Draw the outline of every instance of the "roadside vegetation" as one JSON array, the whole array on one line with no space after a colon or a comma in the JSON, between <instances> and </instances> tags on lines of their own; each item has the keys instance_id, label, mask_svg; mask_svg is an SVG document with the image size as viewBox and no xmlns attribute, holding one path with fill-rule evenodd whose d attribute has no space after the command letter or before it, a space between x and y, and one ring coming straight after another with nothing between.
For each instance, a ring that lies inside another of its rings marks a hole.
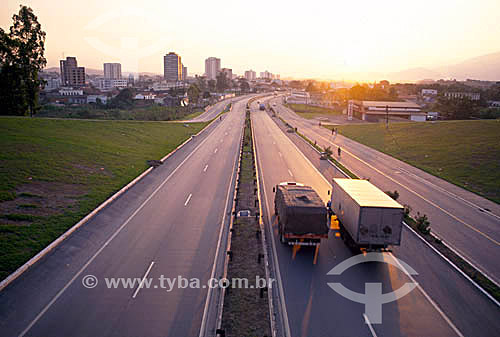
<instances>
[{"instance_id":1,"label":"roadside vegetation","mask_svg":"<svg viewBox=\"0 0 500 337\"><path fill-rule=\"evenodd\" d=\"M189 124L157 122L103 121L60 120L17 117L2 117L0 121L0 252L0 279L4 278L46 246L106 199L141 173L148 167L146 161L161 158L204 127L207 123L195 123Z\"/></svg>"},{"instance_id":2,"label":"roadside vegetation","mask_svg":"<svg viewBox=\"0 0 500 337\"><path fill-rule=\"evenodd\" d=\"M410 205L405 205L404 222L428 243L442 254L487 292L497 300L500 300L500 288L496 286L493 282L472 266L468 262L464 260L445 244L442 239L431 233L431 224L425 214L421 215L418 211L416 216L412 217L410 213L412 209ZM397 200L399 196L398 191L386 191L385 193L395 200Z\"/></svg>"},{"instance_id":3,"label":"roadside vegetation","mask_svg":"<svg viewBox=\"0 0 500 337\"><path fill-rule=\"evenodd\" d=\"M285 104L285 106L291 109L301 117L309 119L313 119L319 117L327 117L330 115L341 115L342 113L341 109L333 109L303 104Z\"/></svg>"},{"instance_id":4,"label":"roadside vegetation","mask_svg":"<svg viewBox=\"0 0 500 337\"><path fill-rule=\"evenodd\" d=\"M346 125L336 126L341 134L361 143L406 162L425 171L487 198L500 204L500 190L499 186L500 174L500 120L477 120L475 121L450 121L419 123L394 123L389 125L389 129L383 124Z\"/></svg>"},{"instance_id":5,"label":"roadside vegetation","mask_svg":"<svg viewBox=\"0 0 500 337\"><path fill-rule=\"evenodd\" d=\"M123 108L104 108L98 105L92 105L88 104L79 106L66 106L62 107L49 105L43 105L37 117L62 118L85 119L120 120L155 121L168 121L188 119L193 118L204 112L201 108L193 111L187 107L171 107L161 106L154 104L146 106L137 106L125 109Z\"/></svg>"}]
</instances>

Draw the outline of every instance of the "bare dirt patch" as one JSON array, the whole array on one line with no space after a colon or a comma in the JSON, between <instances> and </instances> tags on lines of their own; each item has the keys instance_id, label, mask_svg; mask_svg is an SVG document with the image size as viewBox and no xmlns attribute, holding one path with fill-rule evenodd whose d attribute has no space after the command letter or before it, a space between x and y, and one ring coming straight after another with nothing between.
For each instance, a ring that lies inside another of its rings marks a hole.
<instances>
[{"instance_id":1,"label":"bare dirt patch","mask_svg":"<svg viewBox=\"0 0 500 337\"><path fill-rule=\"evenodd\" d=\"M75 184L68 184L56 182L34 181L20 186L15 190L16 198L13 200L5 201L0 203L0 215L2 223L24 225L32 222L26 219L22 219L22 217L18 220L9 219L6 215L13 214L37 217L44 217L63 213L66 209L74 206L77 202L79 197L83 196L88 191L83 185Z\"/></svg>"},{"instance_id":2,"label":"bare dirt patch","mask_svg":"<svg viewBox=\"0 0 500 337\"><path fill-rule=\"evenodd\" d=\"M112 173L105 168L97 165L87 166L89 165L75 164L71 164L72 167L82 171L89 175L98 174L102 174L106 176L112 176Z\"/></svg>"}]
</instances>

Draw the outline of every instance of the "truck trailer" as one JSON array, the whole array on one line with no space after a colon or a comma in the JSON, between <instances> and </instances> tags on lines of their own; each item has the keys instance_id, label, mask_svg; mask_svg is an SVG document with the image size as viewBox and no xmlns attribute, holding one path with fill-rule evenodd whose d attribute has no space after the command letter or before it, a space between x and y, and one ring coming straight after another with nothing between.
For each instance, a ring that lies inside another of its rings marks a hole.
<instances>
[{"instance_id":1,"label":"truck trailer","mask_svg":"<svg viewBox=\"0 0 500 337\"><path fill-rule=\"evenodd\" d=\"M404 207L402 206L382 191L366 180L355 179L335 178L333 181L331 197L331 210L336 216L339 222L339 229L341 237L350 248L371 251L379 251L388 250L390 246L400 246L401 240L404 212Z\"/></svg>"},{"instance_id":2,"label":"truck trailer","mask_svg":"<svg viewBox=\"0 0 500 337\"><path fill-rule=\"evenodd\" d=\"M283 244L293 245L293 258L301 246L315 246L314 261L314 265L316 263L319 250L319 246L322 238L327 239L329 230L328 223L328 210L319 196L311 187L303 185L299 183L279 183L274 189L275 193L275 210L276 218L280 240Z\"/></svg>"}]
</instances>

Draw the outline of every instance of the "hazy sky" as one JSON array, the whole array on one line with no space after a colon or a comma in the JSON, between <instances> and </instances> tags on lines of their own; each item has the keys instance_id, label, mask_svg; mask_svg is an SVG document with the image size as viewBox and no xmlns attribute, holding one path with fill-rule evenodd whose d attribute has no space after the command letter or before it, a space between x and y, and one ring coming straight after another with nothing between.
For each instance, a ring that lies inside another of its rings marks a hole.
<instances>
[{"instance_id":1,"label":"hazy sky","mask_svg":"<svg viewBox=\"0 0 500 337\"><path fill-rule=\"evenodd\" d=\"M57 66L62 56L76 56L80 66L102 69L102 62L121 62L124 71L137 69L146 72L162 73L163 55L169 51L177 51L190 74L204 72L204 59L210 56L221 57L222 67L232 68L234 73L241 74L250 68L258 72L266 70L283 76L340 79L354 73L389 72L416 67L433 67L458 62L468 58L500 51L500 0L479 0L357 1L310 0L306 1L240 0L201 1L185 0L168 1L88 0L34 0L21 2L33 9L47 34L46 43L46 55L49 66ZM6 30L11 24L11 17L19 8L20 1L1 0L0 26Z\"/></svg>"}]
</instances>

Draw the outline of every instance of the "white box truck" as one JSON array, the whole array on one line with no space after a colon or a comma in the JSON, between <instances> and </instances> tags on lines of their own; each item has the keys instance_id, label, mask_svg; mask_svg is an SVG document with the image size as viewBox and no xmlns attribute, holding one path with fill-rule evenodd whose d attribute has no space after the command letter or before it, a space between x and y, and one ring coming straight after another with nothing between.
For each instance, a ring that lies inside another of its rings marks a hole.
<instances>
[{"instance_id":1,"label":"white box truck","mask_svg":"<svg viewBox=\"0 0 500 337\"><path fill-rule=\"evenodd\" d=\"M372 251L373 250L386 250L391 246L399 246L401 242L402 227L403 225L404 207L402 206L368 181L356 179L335 178L333 181L331 199L331 209L336 216L339 222L339 229L341 237L348 246L352 248Z\"/></svg>"}]
</instances>

